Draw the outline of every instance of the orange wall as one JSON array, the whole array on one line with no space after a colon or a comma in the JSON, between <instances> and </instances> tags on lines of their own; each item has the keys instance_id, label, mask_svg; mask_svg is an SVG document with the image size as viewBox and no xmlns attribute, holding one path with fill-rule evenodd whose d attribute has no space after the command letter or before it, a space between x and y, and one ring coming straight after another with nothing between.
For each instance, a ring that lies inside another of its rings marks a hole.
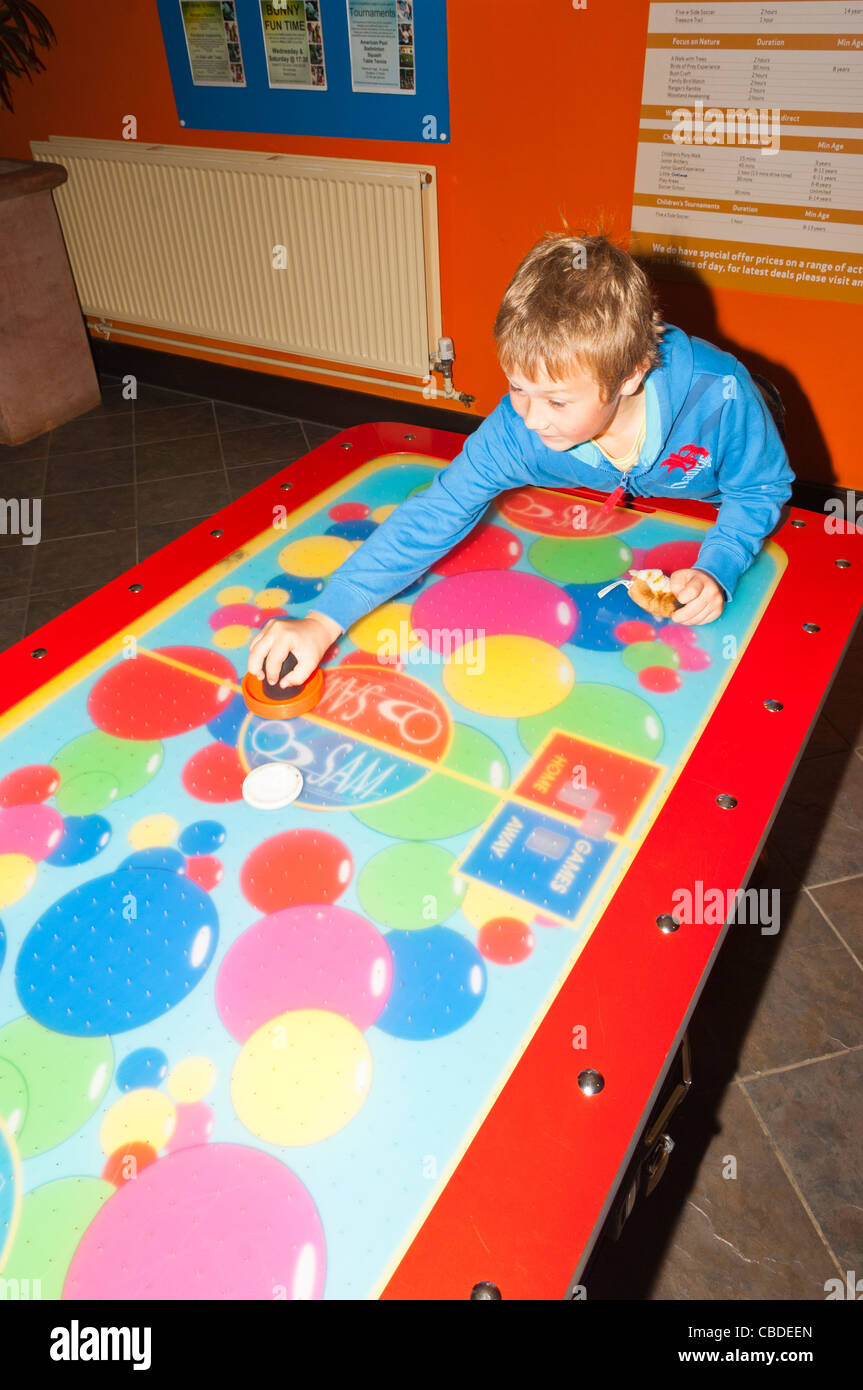
<instances>
[{"instance_id":1,"label":"orange wall","mask_svg":"<svg viewBox=\"0 0 863 1390\"><path fill-rule=\"evenodd\" d=\"M573 229L604 213L619 240L628 239L649 0L587 0L586 9L573 9L568 0L469 0L449 0L449 37L452 144L430 150L427 144L195 131L179 128L155 0L38 0L57 32L58 45L45 56L47 71L14 86L15 115L0 115L0 153L29 159L29 140L58 135L120 139L123 116L136 115L140 142L217 146L363 159L434 162L438 169L443 326L457 347L456 387L477 397L472 411L488 414L505 389L490 333L500 297L520 257L547 230L561 229L563 216ZM667 320L736 352L751 368L773 377L787 402L792 463L802 478L863 488L863 460L853 438L849 402L859 392L851 309L845 305L658 282L660 301Z\"/></svg>"}]
</instances>

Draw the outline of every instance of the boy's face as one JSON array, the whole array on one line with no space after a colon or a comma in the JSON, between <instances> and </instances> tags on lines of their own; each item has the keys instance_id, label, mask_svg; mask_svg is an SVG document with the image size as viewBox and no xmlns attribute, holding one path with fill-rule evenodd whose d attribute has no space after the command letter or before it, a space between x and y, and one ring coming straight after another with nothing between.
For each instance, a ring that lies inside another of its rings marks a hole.
<instances>
[{"instance_id":1,"label":"boy's face","mask_svg":"<svg viewBox=\"0 0 863 1390\"><path fill-rule=\"evenodd\" d=\"M510 397L514 408L529 429L536 431L548 448L563 451L600 435L607 429L616 413L622 394L628 394L626 382L620 394L603 403L598 385L593 377L573 367L565 380L554 380L541 373L537 380L531 381L518 372L510 378Z\"/></svg>"}]
</instances>

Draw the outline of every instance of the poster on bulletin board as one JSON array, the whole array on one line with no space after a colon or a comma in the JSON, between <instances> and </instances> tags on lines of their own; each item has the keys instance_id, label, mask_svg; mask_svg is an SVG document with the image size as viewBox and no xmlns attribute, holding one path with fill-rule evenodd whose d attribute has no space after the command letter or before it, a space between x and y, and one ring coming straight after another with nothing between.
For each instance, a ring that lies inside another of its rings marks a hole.
<instances>
[{"instance_id":1,"label":"poster on bulletin board","mask_svg":"<svg viewBox=\"0 0 863 1390\"><path fill-rule=\"evenodd\" d=\"M193 84L197 86L225 86L244 85L242 58L234 0L180 0L181 14L188 58Z\"/></svg>"},{"instance_id":2,"label":"poster on bulletin board","mask_svg":"<svg viewBox=\"0 0 863 1390\"><path fill-rule=\"evenodd\" d=\"M350 32L350 47L353 90L412 94L415 90L415 56L412 0L381 0L371 3L367 0L346 0Z\"/></svg>"},{"instance_id":3,"label":"poster on bulletin board","mask_svg":"<svg viewBox=\"0 0 863 1390\"><path fill-rule=\"evenodd\" d=\"M321 90L326 88L326 70L319 2L308 3L304 0L259 0L260 18L270 87L301 89L315 88Z\"/></svg>"},{"instance_id":4,"label":"poster on bulletin board","mask_svg":"<svg viewBox=\"0 0 863 1390\"><path fill-rule=\"evenodd\" d=\"M333 0L158 0L159 14L180 125L189 129L276 133L435 143L450 142L446 20L446 0Z\"/></svg>"}]
</instances>

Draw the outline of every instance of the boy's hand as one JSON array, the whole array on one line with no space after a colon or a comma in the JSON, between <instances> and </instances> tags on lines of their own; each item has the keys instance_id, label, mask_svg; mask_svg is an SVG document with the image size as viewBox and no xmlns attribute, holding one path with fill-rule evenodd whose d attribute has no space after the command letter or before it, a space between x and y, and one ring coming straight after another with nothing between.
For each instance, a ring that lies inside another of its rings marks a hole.
<instances>
[{"instance_id":1,"label":"boy's hand","mask_svg":"<svg viewBox=\"0 0 863 1390\"><path fill-rule=\"evenodd\" d=\"M275 619L268 621L251 642L248 661L248 671L252 674L284 689L301 684L310 677L329 647L343 630L331 619L321 614L311 613L302 619ZM282 665L290 652L296 656L297 664L280 682L279 677Z\"/></svg>"},{"instance_id":2,"label":"boy's hand","mask_svg":"<svg viewBox=\"0 0 863 1390\"><path fill-rule=\"evenodd\" d=\"M687 625L699 625L714 621L723 611L725 599L723 591L717 582L705 572L695 569L681 569L670 574L671 591L683 606L672 615L671 622Z\"/></svg>"}]
</instances>

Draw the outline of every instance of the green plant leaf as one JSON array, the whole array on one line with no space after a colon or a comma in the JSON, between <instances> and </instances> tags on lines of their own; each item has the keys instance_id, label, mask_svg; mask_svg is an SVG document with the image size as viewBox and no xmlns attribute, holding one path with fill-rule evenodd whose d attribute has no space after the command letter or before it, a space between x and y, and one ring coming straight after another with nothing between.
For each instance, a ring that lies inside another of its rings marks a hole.
<instances>
[{"instance_id":1,"label":"green plant leaf","mask_svg":"<svg viewBox=\"0 0 863 1390\"><path fill-rule=\"evenodd\" d=\"M0 106L7 108L10 112L14 110L11 94L11 79L25 76L32 83L34 72L45 71L45 65L36 53L35 44L47 49L57 39L48 19L32 0L3 0L0 4Z\"/></svg>"},{"instance_id":2,"label":"green plant leaf","mask_svg":"<svg viewBox=\"0 0 863 1390\"><path fill-rule=\"evenodd\" d=\"M25 70L19 65L11 54L0 48L0 67L17 76L22 76Z\"/></svg>"},{"instance_id":3,"label":"green plant leaf","mask_svg":"<svg viewBox=\"0 0 863 1390\"><path fill-rule=\"evenodd\" d=\"M48 46L56 37L50 23L46 17L31 0L18 0L17 6L20 19L25 25L30 24L36 32L34 36L38 42L44 46Z\"/></svg>"}]
</instances>

